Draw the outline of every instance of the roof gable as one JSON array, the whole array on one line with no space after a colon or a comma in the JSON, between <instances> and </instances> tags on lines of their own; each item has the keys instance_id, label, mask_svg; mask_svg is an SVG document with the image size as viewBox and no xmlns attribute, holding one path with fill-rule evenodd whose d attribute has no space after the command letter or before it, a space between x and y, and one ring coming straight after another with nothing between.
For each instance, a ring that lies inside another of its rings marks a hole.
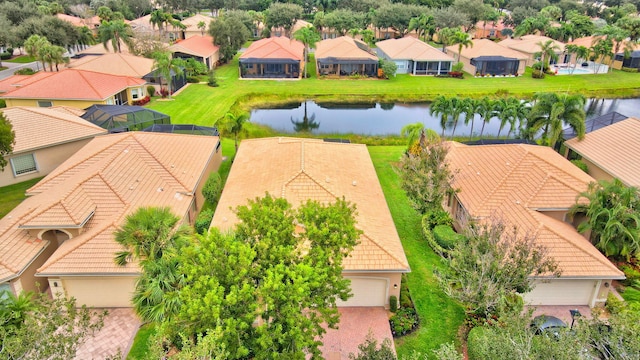
<instances>
[{"instance_id":1,"label":"roof gable","mask_svg":"<svg viewBox=\"0 0 640 360\"><path fill-rule=\"evenodd\" d=\"M196 35L180 41L170 46L169 49L172 53L178 52L207 58L219 51L219 47L213 44L213 38L210 36L204 36Z\"/></svg>"},{"instance_id":2,"label":"roof gable","mask_svg":"<svg viewBox=\"0 0 640 360\"><path fill-rule=\"evenodd\" d=\"M552 41L559 49L555 51L559 53L564 52L565 44L559 41L550 38L545 36L531 35L525 35L518 38L508 38L501 41L496 44L518 51L528 54L534 54L541 51L539 43L545 43L548 41Z\"/></svg>"},{"instance_id":3,"label":"roof gable","mask_svg":"<svg viewBox=\"0 0 640 360\"><path fill-rule=\"evenodd\" d=\"M240 59L248 59L252 58L263 59L291 59L300 61L303 60L304 54L304 46L301 42L284 37L272 37L259 40L252 43L240 57Z\"/></svg>"},{"instance_id":4,"label":"roof gable","mask_svg":"<svg viewBox=\"0 0 640 360\"><path fill-rule=\"evenodd\" d=\"M316 59L329 58L346 59L355 60L359 59L370 60L378 60L377 56L373 55L371 50L364 42L346 36L343 36L332 39L321 40L317 45L315 53Z\"/></svg>"},{"instance_id":5,"label":"roof gable","mask_svg":"<svg viewBox=\"0 0 640 360\"><path fill-rule=\"evenodd\" d=\"M420 40L410 36L398 39L392 39L381 41L376 43L376 46L392 59L404 60L425 61L433 60L440 61L455 61L452 57L448 55L428 44Z\"/></svg>"},{"instance_id":6,"label":"roof gable","mask_svg":"<svg viewBox=\"0 0 640 360\"><path fill-rule=\"evenodd\" d=\"M66 67L70 68L91 71L108 74L134 77L141 78L149 73L153 71L153 60L142 57L120 53L109 53L97 56L86 56L72 62Z\"/></svg>"}]
</instances>

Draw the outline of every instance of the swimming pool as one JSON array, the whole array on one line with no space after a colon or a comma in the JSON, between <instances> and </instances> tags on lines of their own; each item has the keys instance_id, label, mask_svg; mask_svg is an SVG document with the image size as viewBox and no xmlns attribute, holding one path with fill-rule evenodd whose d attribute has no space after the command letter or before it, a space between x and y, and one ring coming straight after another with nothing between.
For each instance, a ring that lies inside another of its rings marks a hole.
<instances>
[{"instance_id":1,"label":"swimming pool","mask_svg":"<svg viewBox=\"0 0 640 360\"><path fill-rule=\"evenodd\" d=\"M572 69L574 68L554 68L557 70L555 70L557 75L571 75L590 74L594 73L589 69L587 69L576 67L578 68Z\"/></svg>"}]
</instances>

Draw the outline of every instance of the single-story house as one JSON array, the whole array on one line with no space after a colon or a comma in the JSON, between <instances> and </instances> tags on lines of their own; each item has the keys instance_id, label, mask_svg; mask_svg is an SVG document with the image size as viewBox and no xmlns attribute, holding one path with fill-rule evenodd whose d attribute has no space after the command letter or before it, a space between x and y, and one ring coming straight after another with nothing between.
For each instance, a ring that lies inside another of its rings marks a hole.
<instances>
[{"instance_id":1,"label":"single-story house","mask_svg":"<svg viewBox=\"0 0 640 360\"><path fill-rule=\"evenodd\" d=\"M624 274L576 230L568 213L569 208L574 204L579 193L587 190L589 184L595 180L550 148L535 145L517 144L471 146L450 142L447 159L455 175L451 185L457 192L449 196L445 207L454 219L454 225L458 231L470 220L483 222L497 219L507 226L517 228L519 233L535 236L537 243L546 247L549 256L555 260L561 272L560 277L550 276L541 276L533 278L535 289L523 295L525 302L534 305L585 305L592 306L603 305L607 298L612 280L624 279Z\"/></svg>"},{"instance_id":2,"label":"single-story house","mask_svg":"<svg viewBox=\"0 0 640 360\"><path fill-rule=\"evenodd\" d=\"M167 207L186 224L192 224L204 203L201 190L210 173L217 170L221 162L220 142L217 136L205 136L140 132L129 132L98 136L26 192L28 197L0 221L0 289L8 289L17 294L26 291L45 290L49 289L54 296L75 297L79 305L94 307L131 307L131 296L140 270L136 262L124 266L115 265L114 255L123 248L114 240L114 233L126 220L126 216L145 206Z\"/></svg>"},{"instance_id":3,"label":"single-story house","mask_svg":"<svg viewBox=\"0 0 640 360\"><path fill-rule=\"evenodd\" d=\"M455 61L453 57L416 38L409 36L399 39L392 39L381 41L376 44L379 57L396 62L397 68L397 74L426 75L446 75L451 69L452 65Z\"/></svg>"},{"instance_id":4,"label":"single-story house","mask_svg":"<svg viewBox=\"0 0 640 360\"><path fill-rule=\"evenodd\" d=\"M640 119L634 118L628 118L623 121L617 122L586 134L582 141L575 138L564 142L568 158L580 158L587 166L590 175L596 179L610 181L617 178L626 185L640 188Z\"/></svg>"},{"instance_id":5,"label":"single-story house","mask_svg":"<svg viewBox=\"0 0 640 360\"><path fill-rule=\"evenodd\" d=\"M96 136L106 134L106 130L90 123L78 116L69 113L67 109L54 108L24 107L20 106L0 109L0 111L11 124L15 135L15 141L12 152L4 157L9 162L4 171L0 172L0 187L6 186L39 177L45 176L85 145Z\"/></svg>"},{"instance_id":6,"label":"single-story house","mask_svg":"<svg viewBox=\"0 0 640 360\"><path fill-rule=\"evenodd\" d=\"M285 78L294 79L299 79L302 74L302 70L305 66L304 51L304 46L301 42L284 37L272 37L259 40L252 43L240 57L239 62L240 78L261 79Z\"/></svg>"},{"instance_id":7,"label":"single-story house","mask_svg":"<svg viewBox=\"0 0 640 360\"><path fill-rule=\"evenodd\" d=\"M553 52L558 57L557 60L550 59L549 64L564 64L569 63L570 55L564 53L565 44L563 43L545 36L535 35L524 35L518 38L508 38L496 43L499 45L519 52L527 56L526 62L526 66L531 66L540 60L540 56L541 48L539 44L543 44L550 40L559 48Z\"/></svg>"},{"instance_id":8,"label":"single-story house","mask_svg":"<svg viewBox=\"0 0 640 360\"><path fill-rule=\"evenodd\" d=\"M209 25L213 19L212 17L198 13L181 21L181 22L186 28L181 30L181 39L188 39L194 36L203 36L208 34ZM204 28L197 27L201 22L205 24Z\"/></svg>"},{"instance_id":9,"label":"single-story house","mask_svg":"<svg viewBox=\"0 0 640 360\"><path fill-rule=\"evenodd\" d=\"M485 39L472 39L473 45L467 48L463 47L460 60L464 65L464 71L473 75L481 76L496 75L502 76L509 75L520 75L524 74L527 56L519 52L499 45L491 40ZM446 53L458 59L458 45L453 45L446 48Z\"/></svg>"},{"instance_id":10,"label":"single-story house","mask_svg":"<svg viewBox=\"0 0 640 360\"><path fill-rule=\"evenodd\" d=\"M55 15L58 19L68 22L77 27L83 27L85 26L91 30L97 36L97 30L100 25L101 21L99 17L95 15L87 18L83 18L75 16L62 13L59 13Z\"/></svg>"},{"instance_id":11,"label":"single-story house","mask_svg":"<svg viewBox=\"0 0 640 360\"><path fill-rule=\"evenodd\" d=\"M5 99L7 107L16 106L36 106L40 107L63 106L69 106L83 109L95 104L115 104L122 105L131 104L134 100L144 97L144 87L146 81L136 77L108 74L92 71L73 69L66 69L58 72L39 72L35 74L26 76L13 76L0 81L0 98Z\"/></svg>"},{"instance_id":12,"label":"single-story house","mask_svg":"<svg viewBox=\"0 0 640 360\"><path fill-rule=\"evenodd\" d=\"M232 228L238 221L233 209L246 204L248 199L264 196L267 192L273 196L283 197L295 207L308 200L314 200L326 203L343 197L357 206L356 225L363 232L359 243L344 263L343 276L351 280L352 297L345 302L340 302L338 306L389 306L389 297L393 295L400 298L401 274L411 271L367 149L365 145L331 142L319 140L281 137L245 140L241 143L212 221L211 225L224 231Z\"/></svg>"},{"instance_id":13,"label":"single-story house","mask_svg":"<svg viewBox=\"0 0 640 360\"><path fill-rule=\"evenodd\" d=\"M316 70L318 75L335 75L342 76L357 75L373 77L377 76L378 64L378 58L368 45L361 41L347 36L343 36L333 39L328 39L320 41L316 46L315 56L316 60Z\"/></svg>"},{"instance_id":14,"label":"single-story house","mask_svg":"<svg viewBox=\"0 0 640 360\"><path fill-rule=\"evenodd\" d=\"M87 47L76 54L75 57L80 57L90 55L101 55L116 52L112 46L111 42L107 42L106 47L102 44L98 44ZM120 43L120 47L121 53L127 54L131 54L127 45L121 40Z\"/></svg>"},{"instance_id":15,"label":"single-story house","mask_svg":"<svg viewBox=\"0 0 640 360\"><path fill-rule=\"evenodd\" d=\"M504 24L503 20L494 21L478 21L475 25L475 31L472 36L477 39L481 38L494 39L503 39L508 37L501 32L505 29L509 29L513 34L513 28L510 27Z\"/></svg>"},{"instance_id":16,"label":"single-story house","mask_svg":"<svg viewBox=\"0 0 640 360\"><path fill-rule=\"evenodd\" d=\"M169 40L173 41L182 37L182 28L164 22L162 32L157 25L151 23L151 14L148 14L128 22L137 38L157 38L162 34L162 40Z\"/></svg>"},{"instance_id":17,"label":"single-story house","mask_svg":"<svg viewBox=\"0 0 640 360\"><path fill-rule=\"evenodd\" d=\"M198 34L189 37L184 40L179 41L170 46L169 49L173 54L174 57L185 59L189 58L193 58L206 65L208 69L213 69L216 65L219 59L219 47L213 44L213 38L207 35L203 36Z\"/></svg>"},{"instance_id":18,"label":"single-story house","mask_svg":"<svg viewBox=\"0 0 640 360\"><path fill-rule=\"evenodd\" d=\"M148 85L154 85L157 91L168 83L154 70L154 60L139 56L136 56L124 53L107 53L100 55L88 55L82 56L71 61L67 66L68 68L98 72L106 74L128 76L143 79L147 81ZM186 85L186 75L177 76L172 70L172 90L176 91ZM132 100L139 100L147 95L146 91L139 92L134 88L132 91Z\"/></svg>"}]
</instances>

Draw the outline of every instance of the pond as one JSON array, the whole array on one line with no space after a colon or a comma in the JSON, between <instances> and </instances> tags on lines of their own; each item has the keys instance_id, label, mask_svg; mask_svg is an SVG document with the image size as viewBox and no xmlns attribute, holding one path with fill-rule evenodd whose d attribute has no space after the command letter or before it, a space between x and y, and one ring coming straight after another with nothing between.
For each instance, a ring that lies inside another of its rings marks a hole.
<instances>
[{"instance_id":1,"label":"pond","mask_svg":"<svg viewBox=\"0 0 640 360\"><path fill-rule=\"evenodd\" d=\"M315 134L344 134L349 133L367 135L398 135L405 125L422 121L426 128L431 128L440 134L442 130L439 117L429 115L429 103L393 103L389 104L371 103L358 103L342 104L307 101L302 103L294 103L276 108L264 109L255 109L251 111L251 121L259 124L266 125L279 132L286 133L293 133L306 131ZM589 99L586 106L587 114L587 119L605 114L612 111L616 111L626 116L640 117L640 98L632 99ZM493 118L485 126L483 134L496 136L499 131L500 122L497 118ZM471 129L471 123L465 126L462 115L455 130L455 135L466 136L470 135ZM479 135L481 130L481 118L476 115L473 127L473 135ZM453 131L453 123L448 123L445 130L445 135L450 136ZM502 137L509 132L508 125L500 133Z\"/></svg>"}]
</instances>

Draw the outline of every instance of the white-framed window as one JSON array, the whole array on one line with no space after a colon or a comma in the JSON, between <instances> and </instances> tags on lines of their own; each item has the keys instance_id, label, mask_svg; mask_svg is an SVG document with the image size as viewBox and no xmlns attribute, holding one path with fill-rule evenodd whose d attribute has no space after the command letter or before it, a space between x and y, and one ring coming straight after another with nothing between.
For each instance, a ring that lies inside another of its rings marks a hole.
<instances>
[{"instance_id":1,"label":"white-framed window","mask_svg":"<svg viewBox=\"0 0 640 360\"><path fill-rule=\"evenodd\" d=\"M106 101L106 104L111 105L115 104L114 103L114 100L112 96L110 99L109 97Z\"/></svg>"},{"instance_id":2,"label":"white-framed window","mask_svg":"<svg viewBox=\"0 0 640 360\"><path fill-rule=\"evenodd\" d=\"M30 173L36 172L38 170L37 165L34 154L32 152L31 154L27 154L14 157L13 156L10 160L13 171L14 176L18 176L23 175Z\"/></svg>"},{"instance_id":3,"label":"white-framed window","mask_svg":"<svg viewBox=\"0 0 640 360\"><path fill-rule=\"evenodd\" d=\"M38 107L51 107L53 106L52 101L37 101Z\"/></svg>"},{"instance_id":4,"label":"white-framed window","mask_svg":"<svg viewBox=\"0 0 640 360\"><path fill-rule=\"evenodd\" d=\"M136 88L132 88L131 91L131 95L134 100L138 99L140 95L140 89Z\"/></svg>"}]
</instances>

